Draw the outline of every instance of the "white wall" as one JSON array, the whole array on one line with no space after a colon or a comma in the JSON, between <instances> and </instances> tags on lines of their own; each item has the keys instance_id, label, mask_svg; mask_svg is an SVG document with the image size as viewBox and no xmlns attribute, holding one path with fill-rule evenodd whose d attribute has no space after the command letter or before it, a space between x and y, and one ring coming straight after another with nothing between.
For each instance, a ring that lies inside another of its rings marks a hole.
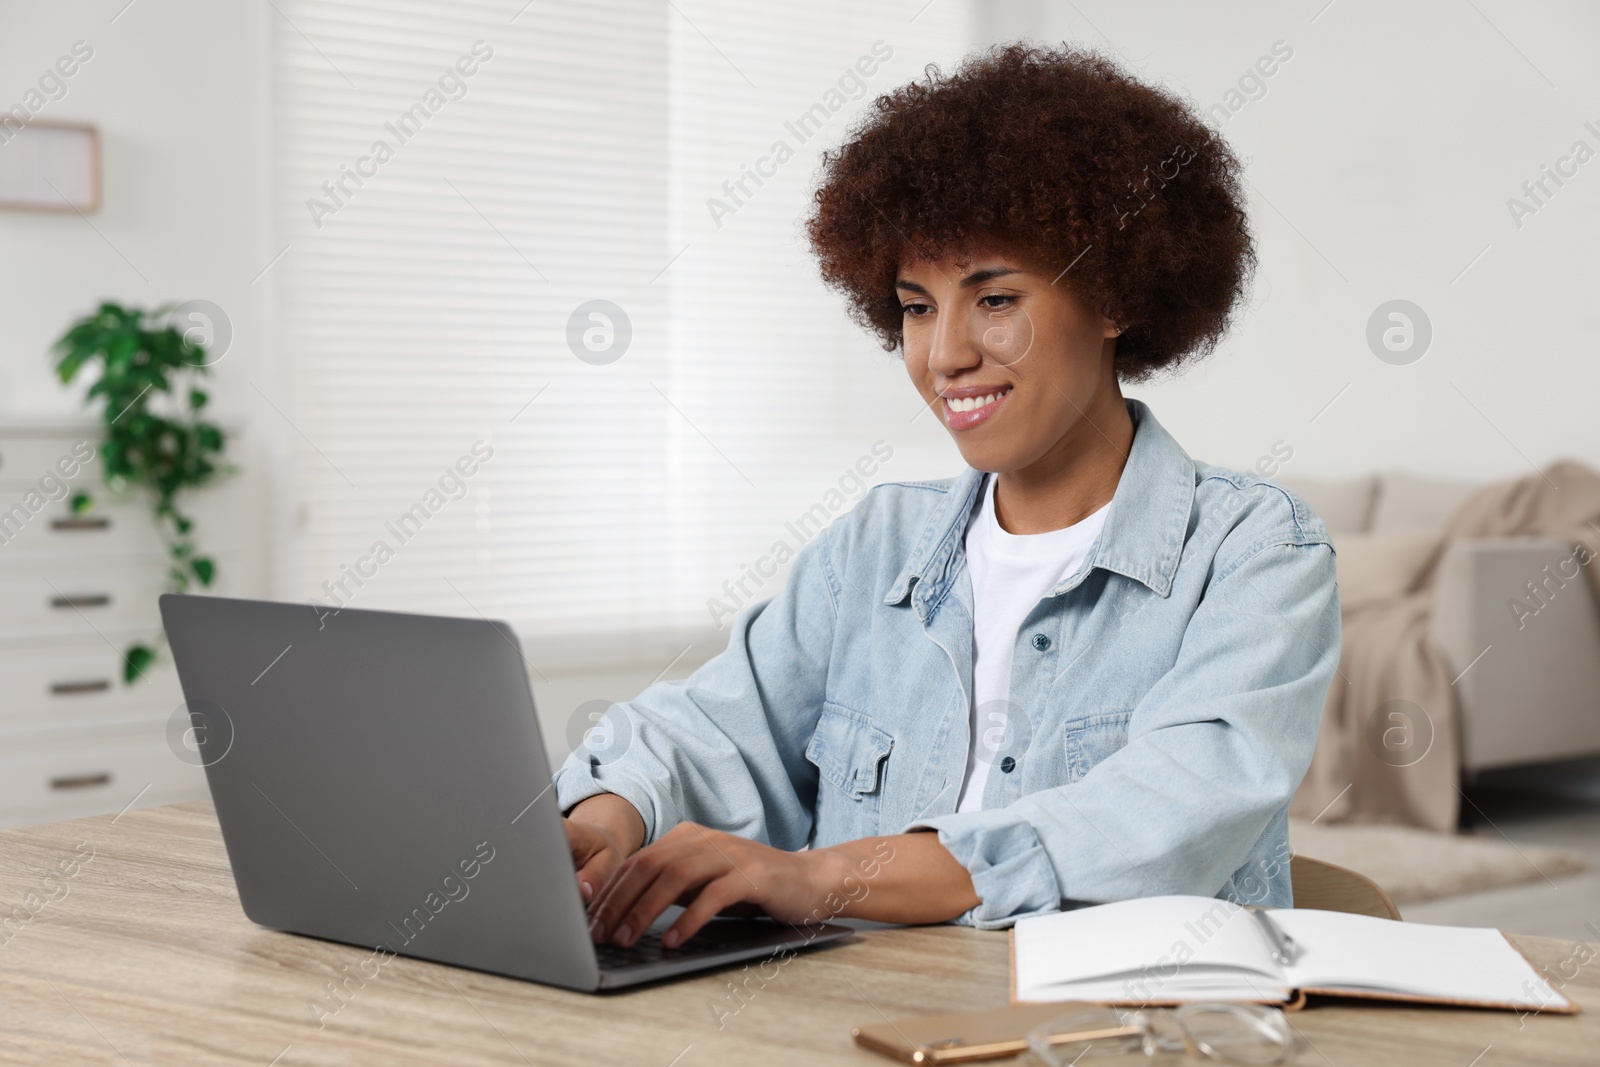
<instances>
[{"instance_id":1,"label":"white wall","mask_svg":"<svg viewBox=\"0 0 1600 1067\"><path fill-rule=\"evenodd\" d=\"M239 432L230 444L228 457L240 465L246 499L260 502L266 467L261 401L249 384L274 392L267 344L268 282L251 283L271 258L265 159L268 93L266 53L268 5L257 2L204 3L169 0L70 0L0 0L0 110L23 101L25 93L79 40L94 53L67 82L67 95L46 105L37 120L93 122L100 128L103 208L92 216L0 210L0 420L81 415L82 381L69 391L55 377L48 349L71 321L107 298L148 307L191 299L208 299L223 308L233 323L233 344L212 374L213 417ZM264 589L263 558L252 521L224 533L197 529L203 547L238 552L243 569L232 588L244 592Z\"/></svg>"},{"instance_id":2,"label":"white wall","mask_svg":"<svg viewBox=\"0 0 1600 1067\"><path fill-rule=\"evenodd\" d=\"M1600 8L1588 4L1353 0L1207 4L1094 0L985 3L987 40L1070 41L1108 48L1141 75L1191 95L1205 109L1216 103L1280 39L1294 52L1266 83L1266 93L1233 113L1220 128L1246 163L1261 263L1252 305L1214 357L1176 380L1135 390L1196 457L1236 467L1250 466L1281 439L1294 449L1283 476L1325 476L1391 468L1460 479L1519 476L1555 458L1572 457L1600 466L1595 404L1600 398L1600 156L1586 164L1518 229L1505 202L1580 139L1600 154L1600 76L1592 59L1600 33ZM1421 305L1434 326L1432 347L1420 361L1404 367L1380 362L1365 343L1366 320L1379 304L1397 297Z\"/></svg>"},{"instance_id":3,"label":"white wall","mask_svg":"<svg viewBox=\"0 0 1600 1067\"><path fill-rule=\"evenodd\" d=\"M1460 478L1518 475L1561 455L1600 464L1591 405L1600 392L1600 370L1590 353L1600 322L1600 158L1588 164L1518 229L1505 201L1581 137L1598 151L1600 102L1589 52L1600 33L1600 11L1582 4L1380 4L1372 0L1214 5L1003 0L977 5L988 39L1068 39L1112 48L1139 72L1213 105L1280 39L1295 54L1222 129L1247 163L1262 263L1252 304L1214 357L1174 381L1136 389L1197 457L1247 467L1283 440L1295 450L1283 473L1311 477L1389 467ZM272 273L253 283L282 243L272 239L268 178L270 71L267 48L281 16L259 0L218 5L189 0L65 0L47 5L0 0L0 108L12 105L79 39L95 51L41 118L98 123L104 143L104 208L94 216L0 213L0 419L80 411L76 395L54 381L47 350L69 321L106 297L152 305L196 297L215 301L229 313L236 338L213 383L219 416L242 431L231 449L254 500L264 503L274 444L294 436L255 390L279 397L283 387L270 356ZM1410 367L1383 364L1366 348L1365 322L1377 304L1401 296L1423 306L1436 332L1429 354ZM250 560L244 590L270 589L254 524L227 545Z\"/></svg>"}]
</instances>

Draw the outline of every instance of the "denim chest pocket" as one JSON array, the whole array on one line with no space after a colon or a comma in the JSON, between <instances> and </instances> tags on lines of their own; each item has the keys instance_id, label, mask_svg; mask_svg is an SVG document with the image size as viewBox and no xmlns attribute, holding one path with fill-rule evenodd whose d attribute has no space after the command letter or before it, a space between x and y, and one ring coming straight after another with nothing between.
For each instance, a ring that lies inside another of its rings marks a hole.
<instances>
[{"instance_id":1,"label":"denim chest pocket","mask_svg":"<svg viewBox=\"0 0 1600 1067\"><path fill-rule=\"evenodd\" d=\"M882 816L881 807L888 773L887 766L894 744L893 735L871 723L865 715L833 702L826 703L804 755L817 768L820 779L815 802L811 844L821 847L878 834Z\"/></svg>"},{"instance_id":2,"label":"denim chest pocket","mask_svg":"<svg viewBox=\"0 0 1600 1067\"><path fill-rule=\"evenodd\" d=\"M1096 765L1128 744L1129 725L1132 709L1092 715L1069 725L1067 737L1068 756L1073 780L1081 778Z\"/></svg>"},{"instance_id":3,"label":"denim chest pocket","mask_svg":"<svg viewBox=\"0 0 1600 1067\"><path fill-rule=\"evenodd\" d=\"M865 715L832 702L825 704L814 734L805 751L806 759L817 767L821 779L831 784L850 798L859 800L879 794L884 763L892 751L894 742L890 734L870 722Z\"/></svg>"}]
</instances>

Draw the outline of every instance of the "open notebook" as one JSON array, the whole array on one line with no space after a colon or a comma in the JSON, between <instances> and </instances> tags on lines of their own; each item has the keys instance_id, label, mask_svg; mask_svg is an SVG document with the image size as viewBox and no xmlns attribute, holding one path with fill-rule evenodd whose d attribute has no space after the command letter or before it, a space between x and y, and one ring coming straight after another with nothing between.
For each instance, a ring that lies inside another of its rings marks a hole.
<instances>
[{"instance_id":1,"label":"open notebook","mask_svg":"<svg viewBox=\"0 0 1600 1067\"><path fill-rule=\"evenodd\" d=\"M1136 899L1022 919L1012 932L1013 999L1020 1002L1075 1000L1124 1004L1157 1004L1209 1000L1240 1000L1299 1005L1307 994L1370 997L1571 1014L1579 1010L1547 983L1498 930L1417 924L1336 912L1291 909L1255 912L1215 898L1169 896ZM1278 960L1274 933L1292 938L1291 963Z\"/></svg>"}]
</instances>

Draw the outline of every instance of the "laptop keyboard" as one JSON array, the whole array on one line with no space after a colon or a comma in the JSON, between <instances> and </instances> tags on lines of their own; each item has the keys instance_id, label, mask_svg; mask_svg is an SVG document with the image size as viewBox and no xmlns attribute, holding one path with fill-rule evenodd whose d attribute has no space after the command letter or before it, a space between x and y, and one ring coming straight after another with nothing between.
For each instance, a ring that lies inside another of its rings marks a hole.
<instances>
[{"instance_id":1,"label":"laptop keyboard","mask_svg":"<svg viewBox=\"0 0 1600 1067\"><path fill-rule=\"evenodd\" d=\"M632 946L625 947L607 943L594 946L601 969L612 969L693 957L724 950L731 946L723 942L697 935L674 949L668 948L662 943L660 933L650 930L640 936Z\"/></svg>"}]
</instances>

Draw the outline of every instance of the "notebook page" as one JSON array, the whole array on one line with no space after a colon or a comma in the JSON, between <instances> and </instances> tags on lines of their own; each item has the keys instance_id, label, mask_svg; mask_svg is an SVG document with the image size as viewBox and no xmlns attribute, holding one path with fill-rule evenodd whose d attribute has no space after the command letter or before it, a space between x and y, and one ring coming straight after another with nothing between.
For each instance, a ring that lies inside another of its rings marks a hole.
<instances>
[{"instance_id":1,"label":"notebook page","mask_svg":"<svg viewBox=\"0 0 1600 1067\"><path fill-rule=\"evenodd\" d=\"M1280 996L1285 982L1260 930L1246 911L1228 902L1204 897L1170 896L1135 899L1022 919L1016 924L1014 938L1017 999L1066 999L1079 993L1078 984L1095 991L1095 999L1146 1000L1189 999L1189 990L1247 989L1239 995L1253 999Z\"/></svg>"},{"instance_id":2,"label":"notebook page","mask_svg":"<svg viewBox=\"0 0 1600 1067\"><path fill-rule=\"evenodd\" d=\"M1544 1008L1567 1003L1496 930L1411 923L1336 912L1291 909L1272 912L1272 919L1297 942L1299 957L1286 971L1290 985L1311 989L1393 993Z\"/></svg>"}]
</instances>

